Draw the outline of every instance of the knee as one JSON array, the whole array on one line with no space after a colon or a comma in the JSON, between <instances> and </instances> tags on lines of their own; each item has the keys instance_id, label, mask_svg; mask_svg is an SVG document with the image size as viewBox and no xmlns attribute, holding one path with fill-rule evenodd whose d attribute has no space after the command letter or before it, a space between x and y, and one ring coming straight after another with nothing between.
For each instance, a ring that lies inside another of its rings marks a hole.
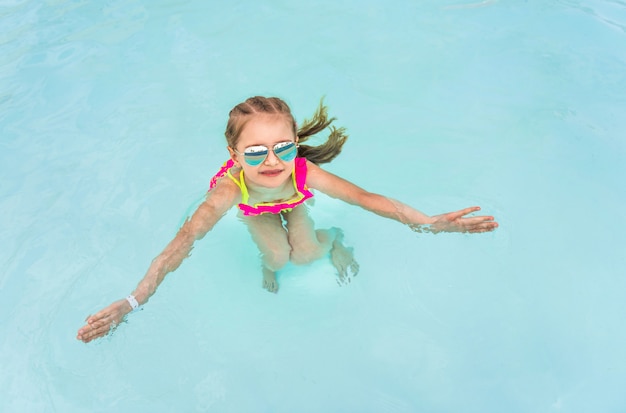
<instances>
[{"instance_id":1,"label":"knee","mask_svg":"<svg viewBox=\"0 0 626 413\"><path fill-rule=\"evenodd\" d=\"M290 248L282 246L278 247L269 249L262 254L262 258L264 265L272 271L276 271L280 269L285 266L290 259Z\"/></svg>"},{"instance_id":2,"label":"knee","mask_svg":"<svg viewBox=\"0 0 626 413\"><path fill-rule=\"evenodd\" d=\"M290 255L290 259L294 264L301 265L310 263L318 259L323 255L322 251L318 248L313 248L309 249L296 249L292 250Z\"/></svg>"}]
</instances>

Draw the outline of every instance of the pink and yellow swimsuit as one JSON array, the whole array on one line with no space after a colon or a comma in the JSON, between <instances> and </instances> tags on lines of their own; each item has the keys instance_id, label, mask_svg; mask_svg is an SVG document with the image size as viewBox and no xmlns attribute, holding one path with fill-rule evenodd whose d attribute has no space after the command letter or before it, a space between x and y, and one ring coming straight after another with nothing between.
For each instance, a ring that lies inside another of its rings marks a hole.
<instances>
[{"instance_id":1,"label":"pink and yellow swimsuit","mask_svg":"<svg viewBox=\"0 0 626 413\"><path fill-rule=\"evenodd\" d=\"M295 197L287 202L279 203L261 203L253 205L248 205L249 194L245 183L243 170L240 171L239 179L235 178L230 171L234 164L233 160L228 160L211 180L209 191L216 185L218 179L226 175L239 186L242 194L242 199L238 206L245 216L253 216L268 213L276 214L289 211L314 195L307 189L306 184L307 167L305 158L295 158L295 165L292 174L292 179L296 193Z\"/></svg>"}]
</instances>

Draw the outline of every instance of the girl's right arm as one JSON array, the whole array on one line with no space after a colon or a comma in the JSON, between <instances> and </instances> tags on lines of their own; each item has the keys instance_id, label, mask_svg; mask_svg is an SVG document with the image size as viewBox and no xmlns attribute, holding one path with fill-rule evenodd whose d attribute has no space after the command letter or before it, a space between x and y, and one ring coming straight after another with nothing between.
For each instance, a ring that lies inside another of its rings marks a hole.
<instances>
[{"instance_id":1,"label":"girl's right arm","mask_svg":"<svg viewBox=\"0 0 626 413\"><path fill-rule=\"evenodd\" d=\"M240 196L239 188L229 179L221 179L217 184L207 195L206 199L197 209L191 218L186 220L175 237L158 256L154 259L145 275L132 294L140 305L145 304L152 295L168 273L177 269L185 258L189 256L195 241L204 237L230 208L237 203ZM87 317L86 324L77 332L77 339L87 342L105 335L119 324L122 320L132 309L129 303L125 298L114 302L97 313Z\"/></svg>"}]
</instances>

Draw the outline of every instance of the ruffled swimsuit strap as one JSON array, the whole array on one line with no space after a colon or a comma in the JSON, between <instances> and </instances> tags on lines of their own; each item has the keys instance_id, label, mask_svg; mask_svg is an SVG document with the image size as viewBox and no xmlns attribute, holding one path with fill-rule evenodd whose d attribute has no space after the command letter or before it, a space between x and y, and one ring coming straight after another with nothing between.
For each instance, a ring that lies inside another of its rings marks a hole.
<instances>
[{"instance_id":1,"label":"ruffled swimsuit strap","mask_svg":"<svg viewBox=\"0 0 626 413\"><path fill-rule=\"evenodd\" d=\"M210 184L209 190L213 189L215 186L218 180L227 174L232 178L232 174L231 176L228 170L234 166L234 162L231 158L229 160L225 162L215 176L211 179Z\"/></svg>"},{"instance_id":2,"label":"ruffled swimsuit strap","mask_svg":"<svg viewBox=\"0 0 626 413\"><path fill-rule=\"evenodd\" d=\"M304 195L304 199L302 202L307 199L313 197L313 193L309 191L306 186L307 170L306 158L296 158L295 161L294 176L295 174L295 185L298 192Z\"/></svg>"},{"instance_id":3,"label":"ruffled swimsuit strap","mask_svg":"<svg viewBox=\"0 0 626 413\"><path fill-rule=\"evenodd\" d=\"M211 179L209 191L214 188L218 180L224 176L226 176L232 180L240 188L242 195L242 203L247 203L249 198L249 194L246 186L244 181L244 177L243 170L240 171L239 179L235 178L232 174L230 170L234 165L234 160L230 159L226 161L216 175Z\"/></svg>"}]
</instances>

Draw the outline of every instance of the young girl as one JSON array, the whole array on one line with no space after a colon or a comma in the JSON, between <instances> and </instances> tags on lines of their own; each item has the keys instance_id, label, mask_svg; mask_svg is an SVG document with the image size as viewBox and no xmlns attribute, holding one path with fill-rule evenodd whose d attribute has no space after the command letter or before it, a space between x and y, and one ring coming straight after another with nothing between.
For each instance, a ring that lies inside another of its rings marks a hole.
<instances>
[{"instance_id":1,"label":"young girl","mask_svg":"<svg viewBox=\"0 0 626 413\"><path fill-rule=\"evenodd\" d=\"M308 263L329 254L341 282L351 273L355 276L359 269L351 250L343 245L340 229L316 230L307 210L306 201L313 196L312 189L410 226L413 230L435 232L484 232L494 230L498 225L491 216L464 217L480 208L474 207L431 217L395 200L369 192L320 168L318 164L329 162L338 155L347 138L344 129L330 126L335 118L328 119L326 107L321 103L312 120L306 121L299 130L286 102L278 98L251 97L231 110L225 134L230 158L210 182L210 188L204 201L182 226L175 237L152 262L146 274L130 296L114 302L94 315L87 316L86 325L79 329L77 339L87 342L105 335L117 326L128 313L146 303L168 273L174 271L189 254L195 241L203 238L229 209L236 205L261 253L262 261L263 287L271 292L278 292L276 273L289 261L298 264ZM314 147L299 144L327 127L332 131L325 143Z\"/></svg>"}]
</instances>

